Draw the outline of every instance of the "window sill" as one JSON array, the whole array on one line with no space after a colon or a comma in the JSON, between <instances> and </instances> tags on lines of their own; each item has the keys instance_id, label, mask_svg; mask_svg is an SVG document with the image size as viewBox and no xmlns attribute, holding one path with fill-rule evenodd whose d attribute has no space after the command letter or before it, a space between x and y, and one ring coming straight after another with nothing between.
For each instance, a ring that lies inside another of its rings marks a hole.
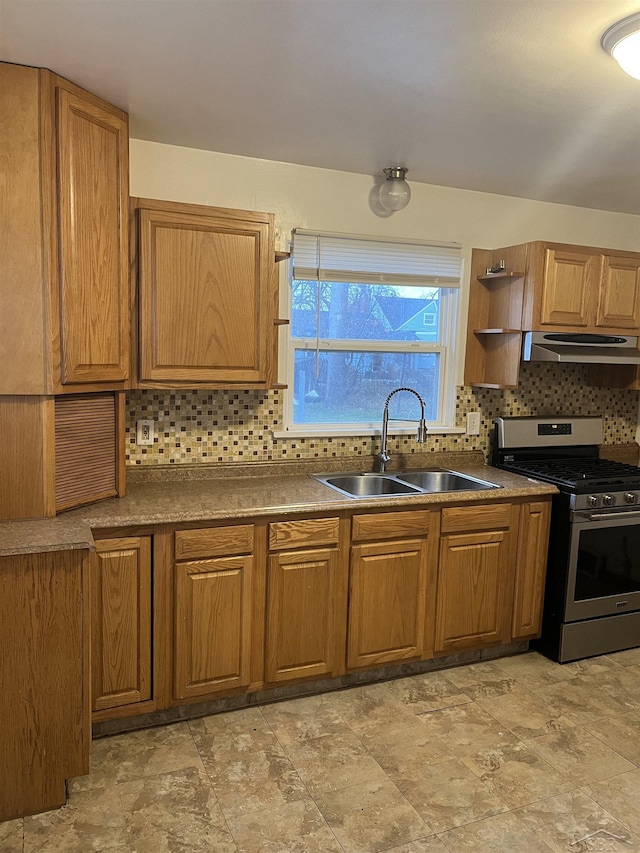
<instances>
[{"instance_id":1,"label":"window sill","mask_svg":"<svg viewBox=\"0 0 640 853\"><path fill-rule=\"evenodd\" d=\"M347 428L331 427L325 428L310 426L308 427L297 427L285 430L275 430L271 433L273 438L278 439L313 438L355 437L370 436L380 436L381 427L351 427ZM435 425L427 428L427 439L432 435L455 434L465 434L466 430L461 427L455 427ZM404 435L411 436L416 434L416 427L394 428L389 427L388 436L400 436Z\"/></svg>"}]
</instances>

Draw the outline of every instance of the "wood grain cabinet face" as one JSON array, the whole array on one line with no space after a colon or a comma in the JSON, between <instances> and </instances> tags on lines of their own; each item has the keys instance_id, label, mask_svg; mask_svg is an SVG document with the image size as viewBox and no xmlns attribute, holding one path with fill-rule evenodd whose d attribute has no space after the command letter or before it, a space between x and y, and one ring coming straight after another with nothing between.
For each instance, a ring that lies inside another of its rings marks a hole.
<instances>
[{"instance_id":1,"label":"wood grain cabinet face","mask_svg":"<svg viewBox=\"0 0 640 853\"><path fill-rule=\"evenodd\" d=\"M139 377L141 382L184 383L189 382L217 386L233 385L266 386L275 335L276 289L272 215L138 200L139 354Z\"/></svg>"},{"instance_id":2,"label":"wood grain cabinet face","mask_svg":"<svg viewBox=\"0 0 640 853\"><path fill-rule=\"evenodd\" d=\"M98 711L141 702L151 698L152 685L151 660L151 554L150 537L128 537L128 538L98 540L90 561L92 610L92 711Z\"/></svg>"},{"instance_id":3,"label":"wood grain cabinet face","mask_svg":"<svg viewBox=\"0 0 640 853\"><path fill-rule=\"evenodd\" d=\"M351 556L347 656L347 668L358 668L430 656L433 648L433 612L437 550L437 514L423 511L355 516L353 520L353 539L384 540L351 545Z\"/></svg>"},{"instance_id":4,"label":"wood grain cabinet face","mask_svg":"<svg viewBox=\"0 0 640 853\"><path fill-rule=\"evenodd\" d=\"M51 394L95 390L123 390L128 386L130 325L128 193L128 118L125 113L49 71L0 63L0 111L3 117L0 142L6 155L0 161L0 181L3 186L3 200L0 204L0 266L4 273L0 310L5 322L0 353L12 354L0 380L0 394Z\"/></svg>"},{"instance_id":5,"label":"wood grain cabinet face","mask_svg":"<svg viewBox=\"0 0 640 853\"><path fill-rule=\"evenodd\" d=\"M346 544L341 536L341 521L337 516L273 522L268 525L268 544L269 548L266 599L265 675L267 683L278 683L339 674L344 671L344 633L346 622L347 586Z\"/></svg>"},{"instance_id":6,"label":"wood grain cabinet face","mask_svg":"<svg viewBox=\"0 0 640 853\"><path fill-rule=\"evenodd\" d=\"M484 507L457 508L443 511L438 582L438 598L436 622L436 652L448 652L481 647L488 644L506 642L509 634L513 564L514 559L512 534L514 514L511 505L503 504ZM490 513L494 515L495 526L489 523Z\"/></svg>"},{"instance_id":7,"label":"wood grain cabinet face","mask_svg":"<svg viewBox=\"0 0 640 853\"><path fill-rule=\"evenodd\" d=\"M245 542L244 551L251 550L253 537L247 535L248 525L237 527L238 536L232 537L233 526L220 528L220 537L216 537L217 529L176 532L176 549L178 553L193 552L218 554L225 543L231 543L231 555L175 562L174 607L175 622L174 659L174 696L177 700L214 695L250 685L250 675L252 581L255 559L252 553L237 554Z\"/></svg>"},{"instance_id":8,"label":"wood grain cabinet face","mask_svg":"<svg viewBox=\"0 0 640 853\"><path fill-rule=\"evenodd\" d=\"M522 504L519 511L518 542L517 551L512 626L511 632L513 640L539 637L541 628L549 535L549 526L551 502L547 500Z\"/></svg>"},{"instance_id":9,"label":"wood grain cabinet face","mask_svg":"<svg viewBox=\"0 0 640 853\"><path fill-rule=\"evenodd\" d=\"M541 311L541 325L546 325L575 327L583 331L593 322L594 309L600 278L600 255L548 248L545 253L544 278Z\"/></svg>"},{"instance_id":10,"label":"wood grain cabinet face","mask_svg":"<svg viewBox=\"0 0 640 853\"><path fill-rule=\"evenodd\" d=\"M640 328L640 258L620 257L604 254L603 259L600 296L596 326L627 330L637 333Z\"/></svg>"}]
</instances>

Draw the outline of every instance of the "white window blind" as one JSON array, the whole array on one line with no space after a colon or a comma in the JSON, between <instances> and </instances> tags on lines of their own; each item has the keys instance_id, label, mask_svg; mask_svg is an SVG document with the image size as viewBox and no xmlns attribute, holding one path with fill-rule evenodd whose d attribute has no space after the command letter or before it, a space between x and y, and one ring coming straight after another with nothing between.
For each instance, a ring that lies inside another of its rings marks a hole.
<instances>
[{"instance_id":1,"label":"white window blind","mask_svg":"<svg viewBox=\"0 0 640 853\"><path fill-rule=\"evenodd\" d=\"M460 286L461 268L461 245L453 243L440 243L380 238L355 235L340 235L296 229L292 234L293 279L370 284L408 285L451 288Z\"/></svg>"}]
</instances>

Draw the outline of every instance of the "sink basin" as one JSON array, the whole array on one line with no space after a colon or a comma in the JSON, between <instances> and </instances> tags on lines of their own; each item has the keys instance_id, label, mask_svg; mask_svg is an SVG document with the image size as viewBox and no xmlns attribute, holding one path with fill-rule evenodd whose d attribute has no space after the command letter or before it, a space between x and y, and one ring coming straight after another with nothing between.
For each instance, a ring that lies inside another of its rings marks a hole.
<instances>
[{"instance_id":1,"label":"sink basin","mask_svg":"<svg viewBox=\"0 0 640 853\"><path fill-rule=\"evenodd\" d=\"M310 476L324 484L349 497L358 498L400 496L494 489L499 489L501 486L452 471L441 469L426 469L426 470L379 474L373 473L340 473Z\"/></svg>"},{"instance_id":2,"label":"sink basin","mask_svg":"<svg viewBox=\"0 0 640 853\"><path fill-rule=\"evenodd\" d=\"M394 478L389 476L364 473L357 474L338 474L331 476L318 477L319 480L335 489L353 497L363 497L419 494L421 490L414 488L408 484L400 482Z\"/></svg>"},{"instance_id":3,"label":"sink basin","mask_svg":"<svg viewBox=\"0 0 640 853\"><path fill-rule=\"evenodd\" d=\"M410 472L396 475L399 481L414 485L424 491L435 493L465 490L480 490L500 488L493 484L457 473L444 470L428 470L426 471Z\"/></svg>"}]
</instances>

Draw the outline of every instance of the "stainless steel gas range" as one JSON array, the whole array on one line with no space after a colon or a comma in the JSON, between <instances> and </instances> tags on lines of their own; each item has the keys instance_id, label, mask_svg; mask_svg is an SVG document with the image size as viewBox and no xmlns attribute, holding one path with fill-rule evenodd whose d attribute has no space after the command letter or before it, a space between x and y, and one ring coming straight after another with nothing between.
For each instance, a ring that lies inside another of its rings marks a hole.
<instances>
[{"instance_id":1,"label":"stainless steel gas range","mask_svg":"<svg viewBox=\"0 0 640 853\"><path fill-rule=\"evenodd\" d=\"M553 500L542 634L541 638L532 645L554 660L565 662L633 647L640 646L640 467L599 459L598 447L603 441L602 419L591 417L523 417L496 419L492 461L494 465L542 481L553 483L560 490Z\"/></svg>"}]
</instances>

